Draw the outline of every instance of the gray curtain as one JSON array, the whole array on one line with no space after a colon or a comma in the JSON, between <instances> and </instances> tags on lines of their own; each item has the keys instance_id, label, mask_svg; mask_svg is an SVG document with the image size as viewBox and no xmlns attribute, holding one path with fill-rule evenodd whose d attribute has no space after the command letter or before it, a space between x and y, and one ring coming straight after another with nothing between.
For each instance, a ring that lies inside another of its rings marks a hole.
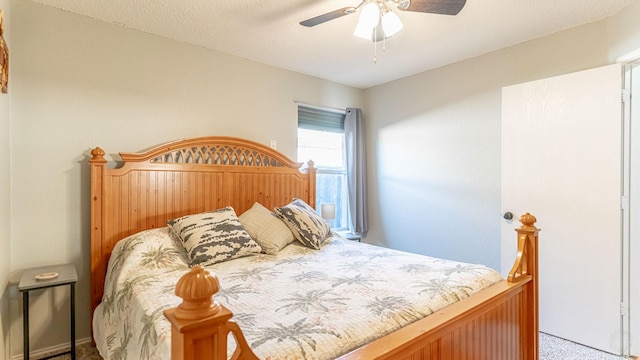
<instances>
[{"instance_id":1,"label":"gray curtain","mask_svg":"<svg viewBox=\"0 0 640 360\"><path fill-rule=\"evenodd\" d=\"M367 191L366 172L365 149L364 121L361 109L353 108L347 108L344 124L346 152L347 176L349 203L350 225L350 232L361 235L366 235L368 230L367 209Z\"/></svg>"}]
</instances>

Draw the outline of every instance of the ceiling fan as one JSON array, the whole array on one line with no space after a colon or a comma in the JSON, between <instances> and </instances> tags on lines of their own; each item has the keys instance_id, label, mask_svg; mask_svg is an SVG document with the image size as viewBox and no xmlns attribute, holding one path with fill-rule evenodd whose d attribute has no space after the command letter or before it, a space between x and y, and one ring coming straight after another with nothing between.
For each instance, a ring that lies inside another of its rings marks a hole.
<instances>
[{"instance_id":1,"label":"ceiling fan","mask_svg":"<svg viewBox=\"0 0 640 360\"><path fill-rule=\"evenodd\" d=\"M363 0L360 4L354 7L346 7L323 14L300 22L301 26L312 27L329 21L347 15L352 14L359 10L360 8L372 3L377 4L380 9L390 11L387 6L387 3L393 3L399 10L414 12L430 13L448 15L457 15L465 5L466 0Z\"/></svg>"}]
</instances>

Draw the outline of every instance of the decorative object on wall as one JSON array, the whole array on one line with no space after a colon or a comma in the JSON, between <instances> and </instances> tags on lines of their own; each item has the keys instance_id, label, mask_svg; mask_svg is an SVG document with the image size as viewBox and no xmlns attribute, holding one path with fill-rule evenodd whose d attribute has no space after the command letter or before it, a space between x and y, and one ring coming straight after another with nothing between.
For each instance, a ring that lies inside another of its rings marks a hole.
<instances>
[{"instance_id":1,"label":"decorative object on wall","mask_svg":"<svg viewBox=\"0 0 640 360\"><path fill-rule=\"evenodd\" d=\"M0 9L0 53L1 51L0 60L0 91L6 94L8 91L8 75L9 55L8 48L6 43L4 39L3 32L4 23L3 18L3 11L4 10Z\"/></svg>"}]
</instances>

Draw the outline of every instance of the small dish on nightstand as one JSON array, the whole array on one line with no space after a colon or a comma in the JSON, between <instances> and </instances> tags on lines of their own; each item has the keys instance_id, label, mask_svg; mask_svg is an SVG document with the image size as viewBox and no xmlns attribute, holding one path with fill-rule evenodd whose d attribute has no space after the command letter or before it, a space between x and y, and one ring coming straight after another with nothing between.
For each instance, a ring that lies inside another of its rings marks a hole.
<instances>
[{"instance_id":1,"label":"small dish on nightstand","mask_svg":"<svg viewBox=\"0 0 640 360\"><path fill-rule=\"evenodd\" d=\"M35 275L35 279L38 280L48 280L56 278L60 274L57 272L46 272L48 273L43 273Z\"/></svg>"}]
</instances>

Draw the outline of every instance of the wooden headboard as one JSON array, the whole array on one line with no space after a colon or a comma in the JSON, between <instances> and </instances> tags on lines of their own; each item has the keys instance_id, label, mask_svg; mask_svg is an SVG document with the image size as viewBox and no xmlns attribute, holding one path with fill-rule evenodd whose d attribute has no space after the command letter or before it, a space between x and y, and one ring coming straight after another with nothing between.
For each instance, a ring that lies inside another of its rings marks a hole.
<instances>
[{"instance_id":1,"label":"wooden headboard","mask_svg":"<svg viewBox=\"0 0 640 360\"><path fill-rule=\"evenodd\" d=\"M177 141L161 145L142 153L120 153L123 163L119 168L107 168L103 149L97 147L91 151L91 295L92 313L102 299L105 276L112 249L119 240L143 230L166 226L167 220L184 215L217 209L226 206L232 206L238 215L251 207L255 201L270 209L288 204L294 197L302 199L315 208L316 171L311 160L305 170L300 169L302 164L294 161L277 151L262 144L240 138L211 136Z\"/></svg>"}]
</instances>

